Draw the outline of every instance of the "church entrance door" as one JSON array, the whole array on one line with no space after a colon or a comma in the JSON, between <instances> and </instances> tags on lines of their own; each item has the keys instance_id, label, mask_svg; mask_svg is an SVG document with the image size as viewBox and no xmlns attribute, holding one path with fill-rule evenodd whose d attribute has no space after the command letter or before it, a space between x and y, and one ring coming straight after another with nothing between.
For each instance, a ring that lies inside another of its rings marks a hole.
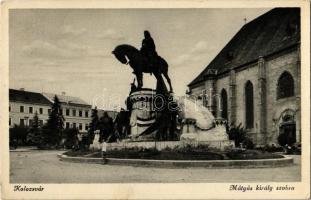
<instances>
[{"instance_id":1,"label":"church entrance door","mask_svg":"<svg viewBox=\"0 0 311 200\"><path fill-rule=\"evenodd\" d=\"M286 143L290 145L296 142L296 124L291 122L290 123L286 123L286 122L282 124L281 124L280 128L279 131L280 129L280 134L284 134L286 137L286 141L287 141Z\"/></svg>"}]
</instances>

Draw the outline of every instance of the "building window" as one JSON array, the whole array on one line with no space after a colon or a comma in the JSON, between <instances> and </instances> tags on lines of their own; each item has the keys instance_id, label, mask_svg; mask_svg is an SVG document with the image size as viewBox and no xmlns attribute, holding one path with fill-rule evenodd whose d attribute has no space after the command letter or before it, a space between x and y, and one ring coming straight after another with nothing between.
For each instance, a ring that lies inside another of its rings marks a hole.
<instances>
[{"instance_id":1,"label":"building window","mask_svg":"<svg viewBox=\"0 0 311 200\"><path fill-rule=\"evenodd\" d=\"M29 107L29 113L33 113L33 107Z\"/></svg>"},{"instance_id":2,"label":"building window","mask_svg":"<svg viewBox=\"0 0 311 200\"><path fill-rule=\"evenodd\" d=\"M60 109L60 114L63 115L63 109Z\"/></svg>"},{"instance_id":3,"label":"building window","mask_svg":"<svg viewBox=\"0 0 311 200\"><path fill-rule=\"evenodd\" d=\"M69 129L70 127L70 123L68 122L66 122L66 129Z\"/></svg>"},{"instance_id":4,"label":"building window","mask_svg":"<svg viewBox=\"0 0 311 200\"><path fill-rule=\"evenodd\" d=\"M24 111L24 106L20 106L20 112L23 113Z\"/></svg>"},{"instance_id":5,"label":"building window","mask_svg":"<svg viewBox=\"0 0 311 200\"><path fill-rule=\"evenodd\" d=\"M248 80L245 86L245 114L246 128L249 129L254 127L254 109L253 88L253 84L249 81Z\"/></svg>"},{"instance_id":6,"label":"building window","mask_svg":"<svg viewBox=\"0 0 311 200\"><path fill-rule=\"evenodd\" d=\"M66 109L66 116L69 116L70 114L70 110L68 109Z\"/></svg>"},{"instance_id":7,"label":"building window","mask_svg":"<svg viewBox=\"0 0 311 200\"><path fill-rule=\"evenodd\" d=\"M11 110L11 106L9 106L9 113Z\"/></svg>"},{"instance_id":8,"label":"building window","mask_svg":"<svg viewBox=\"0 0 311 200\"><path fill-rule=\"evenodd\" d=\"M290 73L286 72L283 72L281 76L279 77L277 87L277 99L279 99L294 96L294 80Z\"/></svg>"},{"instance_id":9,"label":"building window","mask_svg":"<svg viewBox=\"0 0 311 200\"><path fill-rule=\"evenodd\" d=\"M225 119L228 119L228 106L227 93L225 89L222 89L221 94L221 109L222 107L221 113L221 117Z\"/></svg>"},{"instance_id":10,"label":"building window","mask_svg":"<svg viewBox=\"0 0 311 200\"><path fill-rule=\"evenodd\" d=\"M76 110L73 109L72 112L73 116L76 116Z\"/></svg>"},{"instance_id":11,"label":"building window","mask_svg":"<svg viewBox=\"0 0 311 200\"><path fill-rule=\"evenodd\" d=\"M79 110L79 117L82 117L82 112L83 111Z\"/></svg>"},{"instance_id":12,"label":"building window","mask_svg":"<svg viewBox=\"0 0 311 200\"><path fill-rule=\"evenodd\" d=\"M76 126L76 123L73 123L73 127L75 130Z\"/></svg>"},{"instance_id":13,"label":"building window","mask_svg":"<svg viewBox=\"0 0 311 200\"><path fill-rule=\"evenodd\" d=\"M39 108L39 114L43 114L43 108Z\"/></svg>"},{"instance_id":14,"label":"building window","mask_svg":"<svg viewBox=\"0 0 311 200\"><path fill-rule=\"evenodd\" d=\"M20 126L25 126L25 120L24 119L20 119Z\"/></svg>"},{"instance_id":15,"label":"building window","mask_svg":"<svg viewBox=\"0 0 311 200\"><path fill-rule=\"evenodd\" d=\"M33 124L33 120L31 119L29 119L29 126L32 126Z\"/></svg>"},{"instance_id":16,"label":"building window","mask_svg":"<svg viewBox=\"0 0 311 200\"><path fill-rule=\"evenodd\" d=\"M9 126L11 126L11 118L9 118Z\"/></svg>"},{"instance_id":17,"label":"building window","mask_svg":"<svg viewBox=\"0 0 311 200\"><path fill-rule=\"evenodd\" d=\"M85 124L85 130L88 130L89 126L88 128L88 124Z\"/></svg>"},{"instance_id":18,"label":"building window","mask_svg":"<svg viewBox=\"0 0 311 200\"><path fill-rule=\"evenodd\" d=\"M88 117L88 111L85 111L85 117Z\"/></svg>"},{"instance_id":19,"label":"building window","mask_svg":"<svg viewBox=\"0 0 311 200\"><path fill-rule=\"evenodd\" d=\"M82 130L82 123L79 123L79 130Z\"/></svg>"},{"instance_id":20,"label":"building window","mask_svg":"<svg viewBox=\"0 0 311 200\"><path fill-rule=\"evenodd\" d=\"M52 113L51 112L51 109L48 109L48 114Z\"/></svg>"}]
</instances>

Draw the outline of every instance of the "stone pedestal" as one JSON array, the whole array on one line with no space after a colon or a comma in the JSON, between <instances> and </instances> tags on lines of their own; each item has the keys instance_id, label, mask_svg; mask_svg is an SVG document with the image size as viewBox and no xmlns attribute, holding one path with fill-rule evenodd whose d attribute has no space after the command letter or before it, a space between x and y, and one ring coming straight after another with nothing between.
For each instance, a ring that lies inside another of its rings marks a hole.
<instances>
[{"instance_id":1,"label":"stone pedestal","mask_svg":"<svg viewBox=\"0 0 311 200\"><path fill-rule=\"evenodd\" d=\"M212 148L215 148L221 150L225 150L225 149L234 147L234 142L229 140L228 134L226 132L226 120L220 119L214 119L214 127L206 130L198 128L195 123L196 123L195 119L185 119L182 126L182 133L180 137L180 141L185 145L189 145L196 146L201 144L202 145L207 145Z\"/></svg>"},{"instance_id":2,"label":"stone pedestal","mask_svg":"<svg viewBox=\"0 0 311 200\"><path fill-rule=\"evenodd\" d=\"M145 136L143 136L137 137L155 122L155 114L153 104L153 99L155 95L156 94L154 90L145 88L143 88L130 94L129 99L132 105L132 110L130 119L131 131L131 135L128 136L133 140L139 140L137 141L145 140L149 140L154 139L155 135L155 132Z\"/></svg>"},{"instance_id":3,"label":"stone pedestal","mask_svg":"<svg viewBox=\"0 0 311 200\"><path fill-rule=\"evenodd\" d=\"M101 143L99 143L100 134L98 133L96 133L94 137L93 141L89 148L91 149L89 150L95 150L93 151L101 149Z\"/></svg>"}]
</instances>

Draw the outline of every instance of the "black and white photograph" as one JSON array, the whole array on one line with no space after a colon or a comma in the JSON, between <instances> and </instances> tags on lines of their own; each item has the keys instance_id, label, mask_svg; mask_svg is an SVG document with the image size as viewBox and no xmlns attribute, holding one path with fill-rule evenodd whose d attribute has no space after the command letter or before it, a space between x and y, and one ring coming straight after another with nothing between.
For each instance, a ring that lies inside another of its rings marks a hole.
<instances>
[{"instance_id":1,"label":"black and white photograph","mask_svg":"<svg viewBox=\"0 0 311 200\"><path fill-rule=\"evenodd\" d=\"M226 184L224 191L230 194L251 195L254 200L262 192L268 199L278 197L266 195L275 193L291 198L290 194L311 194L296 186L310 179L302 176L309 166L309 155L303 158L309 151L309 130L303 128L303 108L307 109L307 117L311 107L303 107L302 70L310 71L310 66L304 65L302 48L306 48L303 41L302 5L295 6L219 7L201 7L91 8L7 8L7 47L8 53L6 92L8 102L2 108L8 110L5 123L6 130L8 178L12 193L34 192L38 195L48 190L46 184L121 184L146 184L161 184L191 184ZM132 195L124 197L110 197L132 199L139 198ZM309 76L304 87L309 92ZM212 196L199 196L207 199Z\"/></svg>"}]
</instances>

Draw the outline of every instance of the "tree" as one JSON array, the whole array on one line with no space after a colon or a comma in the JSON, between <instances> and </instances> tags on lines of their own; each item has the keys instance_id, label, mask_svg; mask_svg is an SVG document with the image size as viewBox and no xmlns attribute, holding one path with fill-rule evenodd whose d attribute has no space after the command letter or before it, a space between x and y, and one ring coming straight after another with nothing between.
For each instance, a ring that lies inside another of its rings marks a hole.
<instances>
[{"instance_id":1,"label":"tree","mask_svg":"<svg viewBox=\"0 0 311 200\"><path fill-rule=\"evenodd\" d=\"M98 128L100 131L100 137L99 141L102 142L104 140L106 141L111 135L112 137L113 131L113 121L111 117L109 116L107 112L104 112L102 117L99 120L97 129Z\"/></svg>"},{"instance_id":2,"label":"tree","mask_svg":"<svg viewBox=\"0 0 311 200\"><path fill-rule=\"evenodd\" d=\"M19 144L24 145L28 142L26 142L28 132L27 127L20 125L16 125L15 123L14 127L9 129L9 135L10 143L15 145Z\"/></svg>"},{"instance_id":3,"label":"tree","mask_svg":"<svg viewBox=\"0 0 311 200\"><path fill-rule=\"evenodd\" d=\"M42 142L41 128L39 122L39 120L37 112L36 111L32 121L32 124L30 124L29 134L27 136L27 141L32 144L36 145L40 145Z\"/></svg>"},{"instance_id":4,"label":"tree","mask_svg":"<svg viewBox=\"0 0 311 200\"><path fill-rule=\"evenodd\" d=\"M95 109L92 109L91 117L92 119L90 124L89 131L90 141L93 141L94 137L94 132L98 127L99 120L97 107L93 108Z\"/></svg>"},{"instance_id":5,"label":"tree","mask_svg":"<svg viewBox=\"0 0 311 200\"><path fill-rule=\"evenodd\" d=\"M66 140L65 139L65 144L66 148L69 148L70 149L74 147L75 145L76 147L77 139L77 135L79 131L77 128L69 128L64 130L64 136Z\"/></svg>"},{"instance_id":6,"label":"tree","mask_svg":"<svg viewBox=\"0 0 311 200\"><path fill-rule=\"evenodd\" d=\"M234 141L236 147L239 147L240 145L241 144L248 149L252 149L254 146L253 142L252 141L247 135L246 131L241 125L243 124L240 124L237 126L233 124L232 123L227 132L229 136L229 139Z\"/></svg>"},{"instance_id":7,"label":"tree","mask_svg":"<svg viewBox=\"0 0 311 200\"><path fill-rule=\"evenodd\" d=\"M46 127L47 130L44 131L48 143L53 144L58 144L61 138L62 132L64 128L64 118L62 114L62 111L61 104L57 96L55 94L54 99L54 101L51 108L51 113L50 111L49 116Z\"/></svg>"}]
</instances>

